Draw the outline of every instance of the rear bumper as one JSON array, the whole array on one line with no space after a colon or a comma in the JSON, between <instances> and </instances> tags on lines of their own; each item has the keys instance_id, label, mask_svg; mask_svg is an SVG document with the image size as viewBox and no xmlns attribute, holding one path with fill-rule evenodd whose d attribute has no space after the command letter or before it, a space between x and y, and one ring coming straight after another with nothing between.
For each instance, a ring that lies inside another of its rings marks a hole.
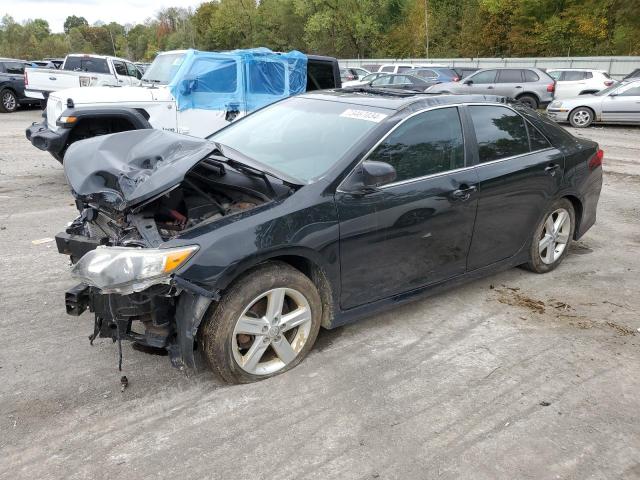
<instances>
[{"instance_id":1,"label":"rear bumper","mask_svg":"<svg viewBox=\"0 0 640 480\"><path fill-rule=\"evenodd\" d=\"M70 130L62 128L59 132L54 132L49 130L45 121L41 123L35 123L26 129L25 134L26 138L37 148L44 151L48 151L57 160L62 163L65 148L70 132Z\"/></svg>"}]
</instances>

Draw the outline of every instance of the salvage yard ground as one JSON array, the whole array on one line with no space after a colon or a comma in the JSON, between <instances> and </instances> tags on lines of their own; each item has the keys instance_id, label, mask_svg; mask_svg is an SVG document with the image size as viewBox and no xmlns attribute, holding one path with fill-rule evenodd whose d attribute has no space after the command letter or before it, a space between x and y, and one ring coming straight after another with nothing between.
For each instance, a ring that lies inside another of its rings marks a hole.
<instances>
[{"instance_id":1,"label":"salvage yard ground","mask_svg":"<svg viewBox=\"0 0 640 480\"><path fill-rule=\"evenodd\" d=\"M321 335L309 357L296 369L270 380L242 386L222 386L205 373L189 379L170 366L167 358L138 352L125 343L123 371L130 385L121 393L116 347L107 339L88 345L93 322L88 313L76 319L65 314L63 292L75 283L68 276L67 257L57 253L52 237L77 214L60 165L45 153L34 149L24 137L24 128L41 117L37 109L0 116L0 233L2 278L0 296L0 479L86 478L345 479L465 478L470 479L640 479L640 128L598 127L572 132L599 142L605 152L605 179L596 223L556 271L542 276L514 269Z\"/></svg>"}]
</instances>

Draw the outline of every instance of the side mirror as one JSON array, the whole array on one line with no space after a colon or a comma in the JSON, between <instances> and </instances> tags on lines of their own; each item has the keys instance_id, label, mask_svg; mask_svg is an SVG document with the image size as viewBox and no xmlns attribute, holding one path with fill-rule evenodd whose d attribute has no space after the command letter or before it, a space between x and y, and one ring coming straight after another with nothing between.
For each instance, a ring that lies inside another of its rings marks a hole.
<instances>
[{"instance_id":1,"label":"side mirror","mask_svg":"<svg viewBox=\"0 0 640 480\"><path fill-rule=\"evenodd\" d=\"M385 162L373 161L366 160L362 164L362 179L364 187L371 187L376 188L380 186L391 182L395 180L397 176L395 168L391 165Z\"/></svg>"},{"instance_id":2,"label":"side mirror","mask_svg":"<svg viewBox=\"0 0 640 480\"><path fill-rule=\"evenodd\" d=\"M468 85L472 85L473 83L473 81L471 80L465 80L463 83L463 84Z\"/></svg>"},{"instance_id":3,"label":"side mirror","mask_svg":"<svg viewBox=\"0 0 640 480\"><path fill-rule=\"evenodd\" d=\"M364 195L370 193L376 192L380 186L391 182L395 180L397 175L394 167L388 163L375 161L365 160L349 179L343 191L355 195Z\"/></svg>"},{"instance_id":4,"label":"side mirror","mask_svg":"<svg viewBox=\"0 0 640 480\"><path fill-rule=\"evenodd\" d=\"M611 97L617 97L618 95L619 94L614 92L608 95Z\"/></svg>"}]
</instances>

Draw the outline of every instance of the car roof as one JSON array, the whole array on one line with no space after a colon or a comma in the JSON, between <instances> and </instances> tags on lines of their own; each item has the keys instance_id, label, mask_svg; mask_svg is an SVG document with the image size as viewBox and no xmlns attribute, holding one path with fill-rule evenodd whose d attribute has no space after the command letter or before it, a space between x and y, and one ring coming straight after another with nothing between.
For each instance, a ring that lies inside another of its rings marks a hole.
<instances>
[{"instance_id":1,"label":"car roof","mask_svg":"<svg viewBox=\"0 0 640 480\"><path fill-rule=\"evenodd\" d=\"M606 70L599 69L581 68L570 68L557 67L553 68L547 68L546 70L547 72L552 71L579 71L598 72L606 72Z\"/></svg>"},{"instance_id":2,"label":"car roof","mask_svg":"<svg viewBox=\"0 0 640 480\"><path fill-rule=\"evenodd\" d=\"M435 94L408 92L394 89L375 89L368 87L349 87L341 89L335 89L309 92L296 96L299 97L359 105L400 111L410 106L421 108L427 108L431 106L454 105L465 103L507 103L506 97L491 95L469 95Z\"/></svg>"}]
</instances>

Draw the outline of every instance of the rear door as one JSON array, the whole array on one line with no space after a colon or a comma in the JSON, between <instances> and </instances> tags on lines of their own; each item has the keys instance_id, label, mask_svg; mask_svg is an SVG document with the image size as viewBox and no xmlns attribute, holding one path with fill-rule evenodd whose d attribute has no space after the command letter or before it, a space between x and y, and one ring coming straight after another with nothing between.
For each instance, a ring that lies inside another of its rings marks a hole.
<instances>
[{"instance_id":1,"label":"rear door","mask_svg":"<svg viewBox=\"0 0 640 480\"><path fill-rule=\"evenodd\" d=\"M396 167L397 179L371 193L356 195L337 191L335 198L340 223L341 303L342 308L350 308L407 291L464 273L476 212L477 197L475 191L477 179L474 168L465 168L465 153L463 129L457 107L443 107L413 115L400 124L367 156L368 160L386 162Z\"/></svg>"},{"instance_id":2,"label":"rear door","mask_svg":"<svg viewBox=\"0 0 640 480\"><path fill-rule=\"evenodd\" d=\"M614 96L609 95L604 97L602 103L602 117L603 121L627 123L640 123L640 82L636 82L621 87L616 91Z\"/></svg>"},{"instance_id":3,"label":"rear door","mask_svg":"<svg viewBox=\"0 0 640 480\"><path fill-rule=\"evenodd\" d=\"M516 98L519 94L523 92L523 81L522 70L518 69L503 69L498 71L498 73L495 88L495 94L512 98Z\"/></svg>"},{"instance_id":4,"label":"rear door","mask_svg":"<svg viewBox=\"0 0 640 480\"><path fill-rule=\"evenodd\" d=\"M564 166L564 158L560 151L554 148L542 134L514 110L506 106L490 105L470 105L466 107L477 143L476 153L478 160L479 195L476 222L470 249L467 269L471 271L511 257L520 252L530 238L538 221L556 195L561 185Z\"/></svg>"},{"instance_id":5,"label":"rear door","mask_svg":"<svg viewBox=\"0 0 640 480\"><path fill-rule=\"evenodd\" d=\"M580 71L564 71L560 77L556 84L555 97L558 98L570 98L578 96L586 87L586 72Z\"/></svg>"}]
</instances>

